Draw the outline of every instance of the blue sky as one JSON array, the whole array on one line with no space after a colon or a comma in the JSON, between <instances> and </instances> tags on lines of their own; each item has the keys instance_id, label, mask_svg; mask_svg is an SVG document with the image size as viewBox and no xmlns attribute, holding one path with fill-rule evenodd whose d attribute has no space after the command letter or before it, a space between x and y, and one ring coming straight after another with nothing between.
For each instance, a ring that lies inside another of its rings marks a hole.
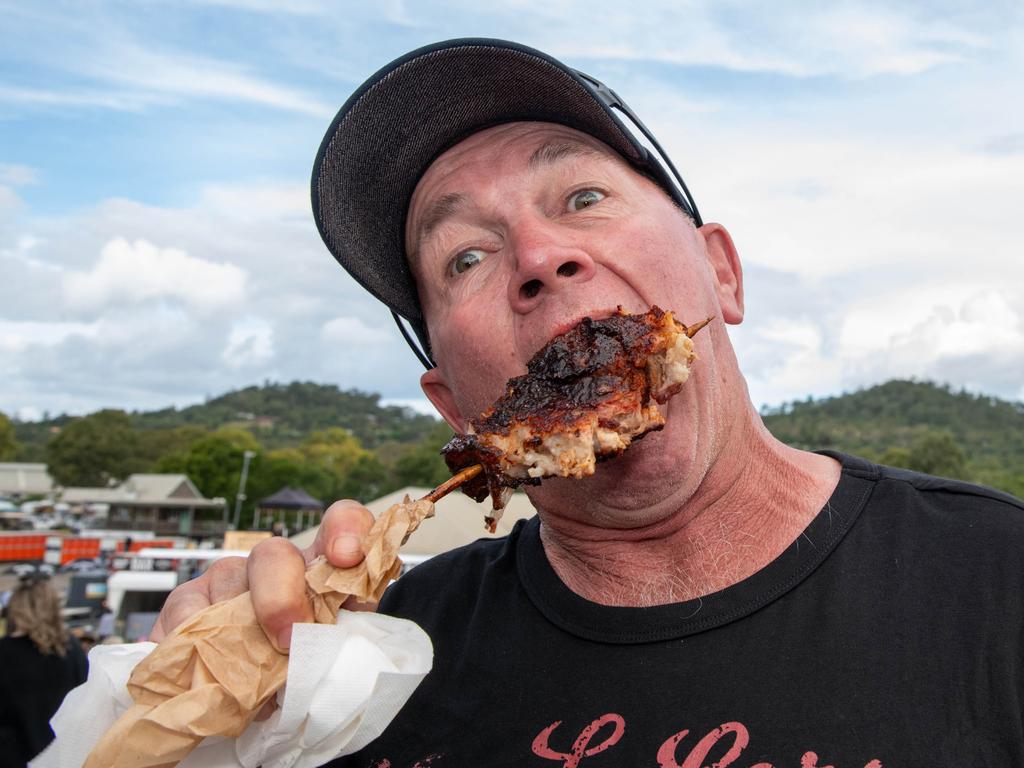
<instances>
[{"instance_id":1,"label":"blue sky","mask_svg":"<svg viewBox=\"0 0 1024 768\"><path fill-rule=\"evenodd\" d=\"M360 387L400 401L418 400L418 369L383 309L351 283L319 242L309 214L308 178L314 154L334 112L370 73L414 47L456 36L495 36L531 44L603 79L625 97L665 144L693 190L704 217L728 225L746 264L748 321L732 334L756 404L833 394L900 376L929 378L1008 398L1024 399L1024 105L1024 14L1019 3L885 3L599 2L435 2L371 4L245 0L150 2L0 3L4 42L0 57L0 411L24 417L105 407L150 408L189 403L250 383L300 378Z\"/></svg>"}]
</instances>

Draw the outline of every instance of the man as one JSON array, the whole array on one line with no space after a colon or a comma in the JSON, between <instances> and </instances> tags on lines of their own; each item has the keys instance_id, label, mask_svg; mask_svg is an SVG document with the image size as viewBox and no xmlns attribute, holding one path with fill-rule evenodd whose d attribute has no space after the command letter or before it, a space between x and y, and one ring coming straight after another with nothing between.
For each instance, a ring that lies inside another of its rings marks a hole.
<instances>
[{"instance_id":1,"label":"man","mask_svg":"<svg viewBox=\"0 0 1024 768\"><path fill-rule=\"evenodd\" d=\"M1021 502L993 491L880 467L843 455L796 452L767 433L750 401L724 326L743 320L742 274L735 247L723 226L702 223L690 198L612 116L615 94L536 51L497 41L448 42L407 55L378 73L347 102L326 136L314 170L314 210L321 233L337 259L369 290L410 321L435 364L422 375L423 390L456 431L487 407L543 344L583 316L606 316L620 305L635 313L656 304L688 321L717 318L697 339L693 377L666 406L667 424L583 481L547 480L529 493L540 514L504 540L480 542L421 565L390 588L379 610L415 620L432 636L435 668L382 738L340 766L740 766L1024 765L1024 610L1024 519ZM157 637L203 605L249 588L265 630L286 647L292 621L310 618L301 593L304 561L323 551L339 566L357 562L370 513L350 501L332 505L312 550L301 554L280 539L259 545L246 564L224 563L174 593L159 621Z\"/></svg>"}]
</instances>

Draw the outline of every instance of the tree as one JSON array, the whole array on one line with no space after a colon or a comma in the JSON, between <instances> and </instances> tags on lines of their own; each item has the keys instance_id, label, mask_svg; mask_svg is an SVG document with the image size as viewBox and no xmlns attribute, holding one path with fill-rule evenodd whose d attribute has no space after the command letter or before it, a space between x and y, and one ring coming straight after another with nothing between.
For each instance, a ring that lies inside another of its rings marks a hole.
<instances>
[{"instance_id":1,"label":"tree","mask_svg":"<svg viewBox=\"0 0 1024 768\"><path fill-rule=\"evenodd\" d=\"M185 458L193 445L209 433L205 428L197 425L186 425L171 429L143 429L138 431L140 455L157 471L169 471L180 472ZM165 465L175 466L175 469L160 469Z\"/></svg>"},{"instance_id":2,"label":"tree","mask_svg":"<svg viewBox=\"0 0 1024 768\"><path fill-rule=\"evenodd\" d=\"M390 477L386 467L374 454L367 452L358 458L354 464L349 468L344 479L328 503L338 498L351 498L365 503L376 498L391 489Z\"/></svg>"},{"instance_id":3,"label":"tree","mask_svg":"<svg viewBox=\"0 0 1024 768\"><path fill-rule=\"evenodd\" d=\"M904 447L894 446L885 450L878 459L878 463L896 467L909 468L912 461L910 450Z\"/></svg>"},{"instance_id":4,"label":"tree","mask_svg":"<svg viewBox=\"0 0 1024 768\"><path fill-rule=\"evenodd\" d=\"M964 479L968 478L967 457L953 435L947 432L929 431L923 435L912 444L910 451L910 461L908 468L929 474L953 478Z\"/></svg>"},{"instance_id":5,"label":"tree","mask_svg":"<svg viewBox=\"0 0 1024 768\"><path fill-rule=\"evenodd\" d=\"M123 480L132 473L144 471L148 464L139 454L139 440L128 415L122 410L106 409L70 422L46 446L46 458L50 473L59 484L66 486L107 486Z\"/></svg>"},{"instance_id":6,"label":"tree","mask_svg":"<svg viewBox=\"0 0 1024 768\"><path fill-rule=\"evenodd\" d=\"M899 447L892 447L886 450L879 459L881 463L904 468L928 474L959 479L967 479L969 475L966 455L952 434L943 431L929 430L916 439L909 448Z\"/></svg>"},{"instance_id":7,"label":"tree","mask_svg":"<svg viewBox=\"0 0 1024 768\"><path fill-rule=\"evenodd\" d=\"M14 425L6 415L0 412L0 460L9 460L14 458L17 453L19 447L16 439Z\"/></svg>"},{"instance_id":8,"label":"tree","mask_svg":"<svg viewBox=\"0 0 1024 768\"><path fill-rule=\"evenodd\" d=\"M424 438L411 445L401 447L394 463L394 473L398 487L411 486L434 487L448 478L450 473L440 451L443 446L453 435L449 426L443 422L439 422Z\"/></svg>"},{"instance_id":9,"label":"tree","mask_svg":"<svg viewBox=\"0 0 1024 768\"><path fill-rule=\"evenodd\" d=\"M250 432L241 428L225 427L215 431L193 443L176 468L185 473L202 493L208 497L234 498L237 492L245 450L259 452L260 445ZM170 471L174 460L170 458L161 464L164 471Z\"/></svg>"},{"instance_id":10,"label":"tree","mask_svg":"<svg viewBox=\"0 0 1024 768\"><path fill-rule=\"evenodd\" d=\"M255 462L250 472L247 495L255 503L286 486L300 488L327 505L331 503L336 483L335 477L326 468L309 462L298 448L277 449L259 457L259 461Z\"/></svg>"},{"instance_id":11,"label":"tree","mask_svg":"<svg viewBox=\"0 0 1024 768\"><path fill-rule=\"evenodd\" d=\"M252 504L286 486L301 488L327 505L340 498L351 498L366 502L391 489L393 482L387 468L376 455L365 449L356 437L342 427L314 431L300 447L275 450L257 458L251 469L247 494L251 500L246 502L245 507L251 514Z\"/></svg>"}]
</instances>

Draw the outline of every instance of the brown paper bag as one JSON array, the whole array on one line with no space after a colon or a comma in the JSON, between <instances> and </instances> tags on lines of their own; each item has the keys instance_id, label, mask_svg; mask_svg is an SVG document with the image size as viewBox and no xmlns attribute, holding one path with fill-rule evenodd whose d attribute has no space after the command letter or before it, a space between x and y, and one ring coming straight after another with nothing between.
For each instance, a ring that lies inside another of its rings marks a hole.
<instances>
[{"instance_id":1,"label":"brown paper bag","mask_svg":"<svg viewBox=\"0 0 1024 768\"><path fill-rule=\"evenodd\" d=\"M91 752L83 768L161 768L178 764L207 736L237 737L285 683L289 656L276 650L257 622L248 592L230 600L210 606L176 628L133 671L127 686L135 704L120 718ZM434 515L434 505L427 500L411 501L407 496L403 503L392 506L377 519L366 541L366 559L356 568L336 569L320 556L306 570L307 592L316 622L333 624L341 606L350 595L362 602L376 602L401 569L398 550L423 519Z\"/></svg>"}]
</instances>

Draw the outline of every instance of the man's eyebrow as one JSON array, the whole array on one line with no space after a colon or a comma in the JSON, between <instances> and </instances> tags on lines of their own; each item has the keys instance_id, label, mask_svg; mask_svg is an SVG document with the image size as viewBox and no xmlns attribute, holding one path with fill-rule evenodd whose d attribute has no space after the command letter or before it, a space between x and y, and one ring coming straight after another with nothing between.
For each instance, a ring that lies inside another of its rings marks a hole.
<instances>
[{"instance_id":1,"label":"man's eyebrow","mask_svg":"<svg viewBox=\"0 0 1024 768\"><path fill-rule=\"evenodd\" d=\"M535 150L527 163L532 170L540 166L552 164L564 158L571 157L604 157L603 153L590 145L575 141L562 139L557 139L545 143Z\"/></svg>"},{"instance_id":2,"label":"man's eyebrow","mask_svg":"<svg viewBox=\"0 0 1024 768\"><path fill-rule=\"evenodd\" d=\"M439 198L428 206L414 232L413 251L418 251L417 245L434 231L447 219L461 212L468 204L468 199L463 193L449 193ZM551 164L568 157L607 157L604 153L585 143L564 139L554 139L538 147L532 154L528 161L528 166L532 169Z\"/></svg>"},{"instance_id":3,"label":"man's eyebrow","mask_svg":"<svg viewBox=\"0 0 1024 768\"><path fill-rule=\"evenodd\" d=\"M437 199L428 206L416 229L414 243L418 243L431 234L444 220L460 212L468 202L466 196L460 193L449 193Z\"/></svg>"}]
</instances>

